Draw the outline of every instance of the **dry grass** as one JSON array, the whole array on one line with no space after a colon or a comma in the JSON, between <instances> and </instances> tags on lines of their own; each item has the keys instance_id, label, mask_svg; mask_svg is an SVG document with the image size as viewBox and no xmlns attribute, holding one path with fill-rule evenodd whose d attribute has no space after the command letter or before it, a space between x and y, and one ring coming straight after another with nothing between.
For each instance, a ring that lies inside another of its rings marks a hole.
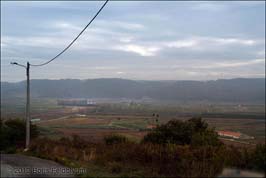
<instances>
[{"instance_id":1,"label":"dry grass","mask_svg":"<svg viewBox=\"0 0 266 178\"><path fill-rule=\"evenodd\" d=\"M120 175L126 172L132 174L136 172L141 173L141 177L170 177L213 177L218 175L222 170L224 161L222 156L224 149L217 147L203 147L193 148L189 146L182 146L171 144L166 145L150 144L140 144L129 142L119 144L109 145L98 143L97 144L86 142L77 137L73 140L65 139L54 141L56 140L40 139L34 141L31 146L31 150L35 155L58 161L59 162L64 163L68 160L90 165L91 164L100 166L103 170L106 169L113 174Z\"/></svg>"}]
</instances>

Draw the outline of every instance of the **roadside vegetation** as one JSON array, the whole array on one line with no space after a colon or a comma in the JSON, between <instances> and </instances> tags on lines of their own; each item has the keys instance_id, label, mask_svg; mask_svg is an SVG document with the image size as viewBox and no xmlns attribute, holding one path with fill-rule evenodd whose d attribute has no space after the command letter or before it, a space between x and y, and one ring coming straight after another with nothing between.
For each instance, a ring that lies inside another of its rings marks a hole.
<instances>
[{"instance_id":1,"label":"roadside vegetation","mask_svg":"<svg viewBox=\"0 0 266 178\"><path fill-rule=\"evenodd\" d=\"M4 121L1 118L0 122L1 126L0 139L1 140L0 144L1 152L11 153L15 152L17 148L20 148L25 146L26 130L26 123L24 120L20 119L8 119ZM39 130L38 130L36 125L32 125L32 123L30 128L31 128L30 132L31 136L32 139L37 138L39 134Z\"/></svg>"},{"instance_id":2,"label":"roadside vegetation","mask_svg":"<svg viewBox=\"0 0 266 178\"><path fill-rule=\"evenodd\" d=\"M219 139L214 129L209 127L207 123L200 118L194 118L186 121L182 121L172 120L165 124L161 125L154 129L145 136L140 143L134 142L124 136L115 134L105 137L103 143L91 143L83 140L79 137L74 135L72 138L62 138L58 140L51 140L46 138L36 139L31 146L31 154L41 157L54 160L69 166L80 166L88 168L88 174L81 176L88 177L106 176L135 177L161 177L214 177L220 174L224 167L231 167L245 169L250 169L260 171L264 171L266 150L265 145L259 145L253 149L232 147L224 145Z\"/></svg>"},{"instance_id":3,"label":"roadside vegetation","mask_svg":"<svg viewBox=\"0 0 266 178\"><path fill-rule=\"evenodd\" d=\"M214 177L219 175L225 167L244 169L256 170L261 172L265 171L266 161L266 150L265 145L257 145L256 148L245 148L229 146L224 145L219 139L214 129L209 127L207 123L200 118L195 118L184 121L172 120L153 129L139 142L135 142L125 136L117 134L113 134L105 137L103 142L96 143L85 141L75 134L71 138L65 137L58 139L38 138L38 128L32 124L32 136L33 140L31 144L30 151L25 154L53 160L70 167L82 167L87 168L87 174L79 175L81 177L108 177L112 176L121 177ZM16 119L12 120L1 121L1 151L8 152L19 150L24 147L25 133L25 121Z\"/></svg>"},{"instance_id":4,"label":"roadside vegetation","mask_svg":"<svg viewBox=\"0 0 266 178\"><path fill-rule=\"evenodd\" d=\"M172 120L167 123L163 125L159 126L149 133L144 137L143 142L148 142L156 144L174 144L181 145L202 146L221 146L222 144L218 138L218 136L214 129L208 128L208 124L205 122L200 119L202 118L194 118L187 121Z\"/></svg>"}]
</instances>

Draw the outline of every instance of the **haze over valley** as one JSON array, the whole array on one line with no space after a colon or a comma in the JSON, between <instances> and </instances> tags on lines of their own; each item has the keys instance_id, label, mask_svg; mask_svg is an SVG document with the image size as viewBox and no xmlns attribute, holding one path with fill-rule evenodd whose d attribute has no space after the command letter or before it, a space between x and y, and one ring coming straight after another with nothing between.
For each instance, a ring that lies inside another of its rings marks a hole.
<instances>
[{"instance_id":1,"label":"haze over valley","mask_svg":"<svg viewBox=\"0 0 266 178\"><path fill-rule=\"evenodd\" d=\"M34 97L61 98L96 98L125 99L140 99L144 100L186 102L190 101L199 102L201 101L219 103L225 102L232 103L246 103L261 104L265 103L265 78L240 78L236 79L223 79L212 81L141 81L121 79L96 79L80 80L76 79L54 80L38 80L36 79L31 81L31 96ZM1 90L3 98L19 96L23 97L25 93L25 81L12 83L5 82L1 82Z\"/></svg>"}]
</instances>

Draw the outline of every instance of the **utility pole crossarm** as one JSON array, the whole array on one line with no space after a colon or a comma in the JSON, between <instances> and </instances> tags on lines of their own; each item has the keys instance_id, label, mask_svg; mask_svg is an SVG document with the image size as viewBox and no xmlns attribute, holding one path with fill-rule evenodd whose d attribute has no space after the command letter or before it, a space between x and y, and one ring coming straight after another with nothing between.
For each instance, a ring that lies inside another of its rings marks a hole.
<instances>
[{"instance_id":1,"label":"utility pole crossarm","mask_svg":"<svg viewBox=\"0 0 266 178\"><path fill-rule=\"evenodd\" d=\"M20 66L24 68L27 68L27 66L20 64L16 62L12 62L9 64Z\"/></svg>"}]
</instances>

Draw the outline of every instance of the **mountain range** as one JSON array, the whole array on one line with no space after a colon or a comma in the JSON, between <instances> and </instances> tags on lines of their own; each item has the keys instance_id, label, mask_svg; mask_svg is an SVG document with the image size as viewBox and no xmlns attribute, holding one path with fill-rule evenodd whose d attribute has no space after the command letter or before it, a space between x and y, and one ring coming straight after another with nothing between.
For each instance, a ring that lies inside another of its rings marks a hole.
<instances>
[{"instance_id":1,"label":"mountain range","mask_svg":"<svg viewBox=\"0 0 266 178\"><path fill-rule=\"evenodd\" d=\"M110 79L89 79L85 80L71 79L52 80L36 79L31 80L31 97L45 97L68 98L104 98L117 99L121 98L136 99L148 98L156 100L171 101L199 101L222 102L248 102L265 103L265 78L247 78L225 79L206 81L144 81L112 78ZM3 97L16 96L25 96L26 82L22 80L22 82L13 83L7 82L1 82L1 93Z\"/></svg>"}]
</instances>

